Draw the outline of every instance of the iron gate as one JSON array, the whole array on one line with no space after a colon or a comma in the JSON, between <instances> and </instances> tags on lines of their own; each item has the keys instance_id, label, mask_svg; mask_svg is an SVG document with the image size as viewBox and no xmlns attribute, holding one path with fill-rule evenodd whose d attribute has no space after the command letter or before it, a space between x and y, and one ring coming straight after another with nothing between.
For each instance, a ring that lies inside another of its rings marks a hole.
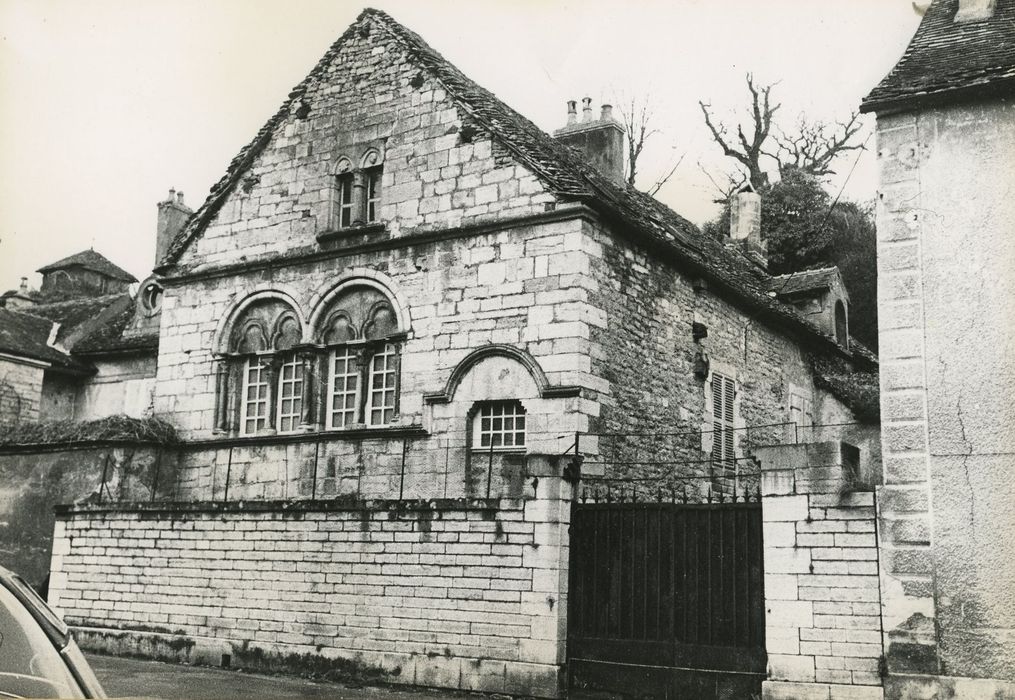
<instances>
[{"instance_id":1,"label":"iron gate","mask_svg":"<svg viewBox=\"0 0 1015 700\"><path fill-rule=\"evenodd\" d=\"M766 669L761 510L759 498L748 496L702 503L617 501L613 494L601 498L597 488L592 499L576 502L572 509L568 622L568 675L571 697L734 698L758 697Z\"/></svg>"}]
</instances>

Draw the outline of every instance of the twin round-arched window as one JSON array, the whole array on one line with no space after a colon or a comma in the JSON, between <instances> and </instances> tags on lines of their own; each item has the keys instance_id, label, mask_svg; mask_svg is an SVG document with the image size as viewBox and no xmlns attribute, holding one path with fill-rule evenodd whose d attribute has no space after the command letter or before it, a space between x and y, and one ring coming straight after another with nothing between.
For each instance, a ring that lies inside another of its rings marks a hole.
<instances>
[{"instance_id":1,"label":"twin round-arched window","mask_svg":"<svg viewBox=\"0 0 1015 700\"><path fill-rule=\"evenodd\" d=\"M330 229L337 230L364 225L374 224L380 222L381 191L383 168L383 160L380 150L371 147L363 155L356 168L348 157L342 156L337 160L334 171L334 181L331 197Z\"/></svg>"},{"instance_id":2,"label":"twin round-arched window","mask_svg":"<svg viewBox=\"0 0 1015 700\"><path fill-rule=\"evenodd\" d=\"M392 425L398 414L400 343L403 333L391 302L379 289L364 285L351 285L333 298L307 342L303 342L304 333L298 315L286 301L272 297L249 304L232 324L219 375L219 394L216 406L215 430L250 435L268 432L288 433L306 430Z\"/></svg>"}]
</instances>

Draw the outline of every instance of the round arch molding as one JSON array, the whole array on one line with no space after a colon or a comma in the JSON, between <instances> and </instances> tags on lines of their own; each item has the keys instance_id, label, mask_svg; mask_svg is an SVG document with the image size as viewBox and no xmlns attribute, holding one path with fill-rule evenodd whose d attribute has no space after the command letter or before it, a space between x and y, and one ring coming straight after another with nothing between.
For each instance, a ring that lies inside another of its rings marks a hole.
<instances>
[{"instance_id":1,"label":"round arch molding","mask_svg":"<svg viewBox=\"0 0 1015 700\"><path fill-rule=\"evenodd\" d=\"M291 308L300 324L304 340L308 327L302 308L296 301L295 296L289 291L277 288L254 291L234 305L220 320L216 329L212 346L216 353L226 352L231 332L237 319L239 319L247 308L258 302L272 299L283 302Z\"/></svg>"},{"instance_id":2,"label":"round arch molding","mask_svg":"<svg viewBox=\"0 0 1015 700\"><path fill-rule=\"evenodd\" d=\"M406 333L411 332L411 318L407 300L388 275L368 268L352 268L341 275L337 281L330 283L325 291L316 293L311 300L311 311L306 328L308 333L314 333L335 298L350 287L362 285L376 289L391 301L399 331Z\"/></svg>"},{"instance_id":3,"label":"round arch molding","mask_svg":"<svg viewBox=\"0 0 1015 700\"><path fill-rule=\"evenodd\" d=\"M459 362L451 372L443 390L436 393L424 395L424 402L428 404L448 403L452 401L455 393L464 378L473 367L485 359L492 357L504 357L514 360L523 366L533 379L541 398L556 398L580 395L581 388L577 386L551 386L545 374L536 359L526 351L509 345L499 344L490 344L474 350Z\"/></svg>"}]
</instances>

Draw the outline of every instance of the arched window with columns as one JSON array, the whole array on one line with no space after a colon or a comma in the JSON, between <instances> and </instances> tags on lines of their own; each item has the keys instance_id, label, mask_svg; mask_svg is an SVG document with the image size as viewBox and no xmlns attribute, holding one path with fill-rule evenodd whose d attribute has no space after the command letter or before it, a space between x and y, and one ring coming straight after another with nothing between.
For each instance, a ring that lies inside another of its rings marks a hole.
<instances>
[{"instance_id":1,"label":"arched window with columns","mask_svg":"<svg viewBox=\"0 0 1015 700\"><path fill-rule=\"evenodd\" d=\"M399 399L401 346L406 330L400 327L393 302L386 293L374 285L353 280L343 284L327 303L315 330L315 344L322 349L318 405L325 409L319 421L324 429L333 430L358 426L373 427L389 425L396 421L399 411Z\"/></svg>"},{"instance_id":2,"label":"arched window with columns","mask_svg":"<svg viewBox=\"0 0 1015 700\"><path fill-rule=\"evenodd\" d=\"M383 154L377 147L369 147L362 154L354 165L352 160L344 155L337 159L332 173L331 210L327 229L334 231L380 223L381 193L383 170Z\"/></svg>"},{"instance_id":3,"label":"arched window with columns","mask_svg":"<svg viewBox=\"0 0 1015 700\"><path fill-rule=\"evenodd\" d=\"M220 349L215 424L215 431L248 435L295 432L308 424L306 412L307 397L306 376L310 358L302 345L303 325L295 308L285 299L275 296L264 296L243 304L231 319L224 339L225 347Z\"/></svg>"}]
</instances>

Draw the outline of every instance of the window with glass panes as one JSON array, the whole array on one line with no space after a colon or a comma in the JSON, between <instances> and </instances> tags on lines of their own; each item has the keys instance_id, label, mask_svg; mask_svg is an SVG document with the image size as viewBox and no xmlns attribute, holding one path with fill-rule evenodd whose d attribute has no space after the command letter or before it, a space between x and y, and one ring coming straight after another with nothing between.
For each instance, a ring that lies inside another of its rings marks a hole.
<instances>
[{"instance_id":1,"label":"window with glass panes","mask_svg":"<svg viewBox=\"0 0 1015 700\"><path fill-rule=\"evenodd\" d=\"M378 221L379 217L381 185L382 168L378 167L368 169L365 173L366 181L366 222L370 223Z\"/></svg>"},{"instance_id":2,"label":"window with glass panes","mask_svg":"<svg viewBox=\"0 0 1015 700\"><path fill-rule=\"evenodd\" d=\"M345 347L333 350L330 356L330 382L328 398L328 428L341 428L355 423L358 404L359 375L360 369L358 365L355 350Z\"/></svg>"},{"instance_id":3,"label":"window with glass panes","mask_svg":"<svg viewBox=\"0 0 1015 700\"><path fill-rule=\"evenodd\" d=\"M279 379L277 417L277 428L279 432L293 432L299 427L302 410L303 376L303 361L293 354L285 358L279 369Z\"/></svg>"},{"instance_id":4,"label":"window with glass panes","mask_svg":"<svg viewBox=\"0 0 1015 700\"><path fill-rule=\"evenodd\" d=\"M354 206L353 197L353 174L347 173L337 176L337 227L342 228L351 226L353 221L353 210Z\"/></svg>"},{"instance_id":5,"label":"window with glass panes","mask_svg":"<svg viewBox=\"0 0 1015 700\"><path fill-rule=\"evenodd\" d=\"M241 434L252 434L267 427L268 415L268 401L269 389L267 368L259 358L248 358L245 363L243 379L241 413Z\"/></svg>"},{"instance_id":6,"label":"window with glass panes","mask_svg":"<svg viewBox=\"0 0 1015 700\"><path fill-rule=\"evenodd\" d=\"M369 425L385 425L394 419L397 377L397 364L398 360L396 346L390 343L384 345L383 349L375 353L370 360L369 381L369 389L367 407Z\"/></svg>"},{"instance_id":7,"label":"window with glass panes","mask_svg":"<svg viewBox=\"0 0 1015 700\"><path fill-rule=\"evenodd\" d=\"M524 408L519 401L490 402L481 406L476 421L474 440L474 446L481 448L500 448L523 447L525 443L526 417Z\"/></svg>"}]
</instances>

